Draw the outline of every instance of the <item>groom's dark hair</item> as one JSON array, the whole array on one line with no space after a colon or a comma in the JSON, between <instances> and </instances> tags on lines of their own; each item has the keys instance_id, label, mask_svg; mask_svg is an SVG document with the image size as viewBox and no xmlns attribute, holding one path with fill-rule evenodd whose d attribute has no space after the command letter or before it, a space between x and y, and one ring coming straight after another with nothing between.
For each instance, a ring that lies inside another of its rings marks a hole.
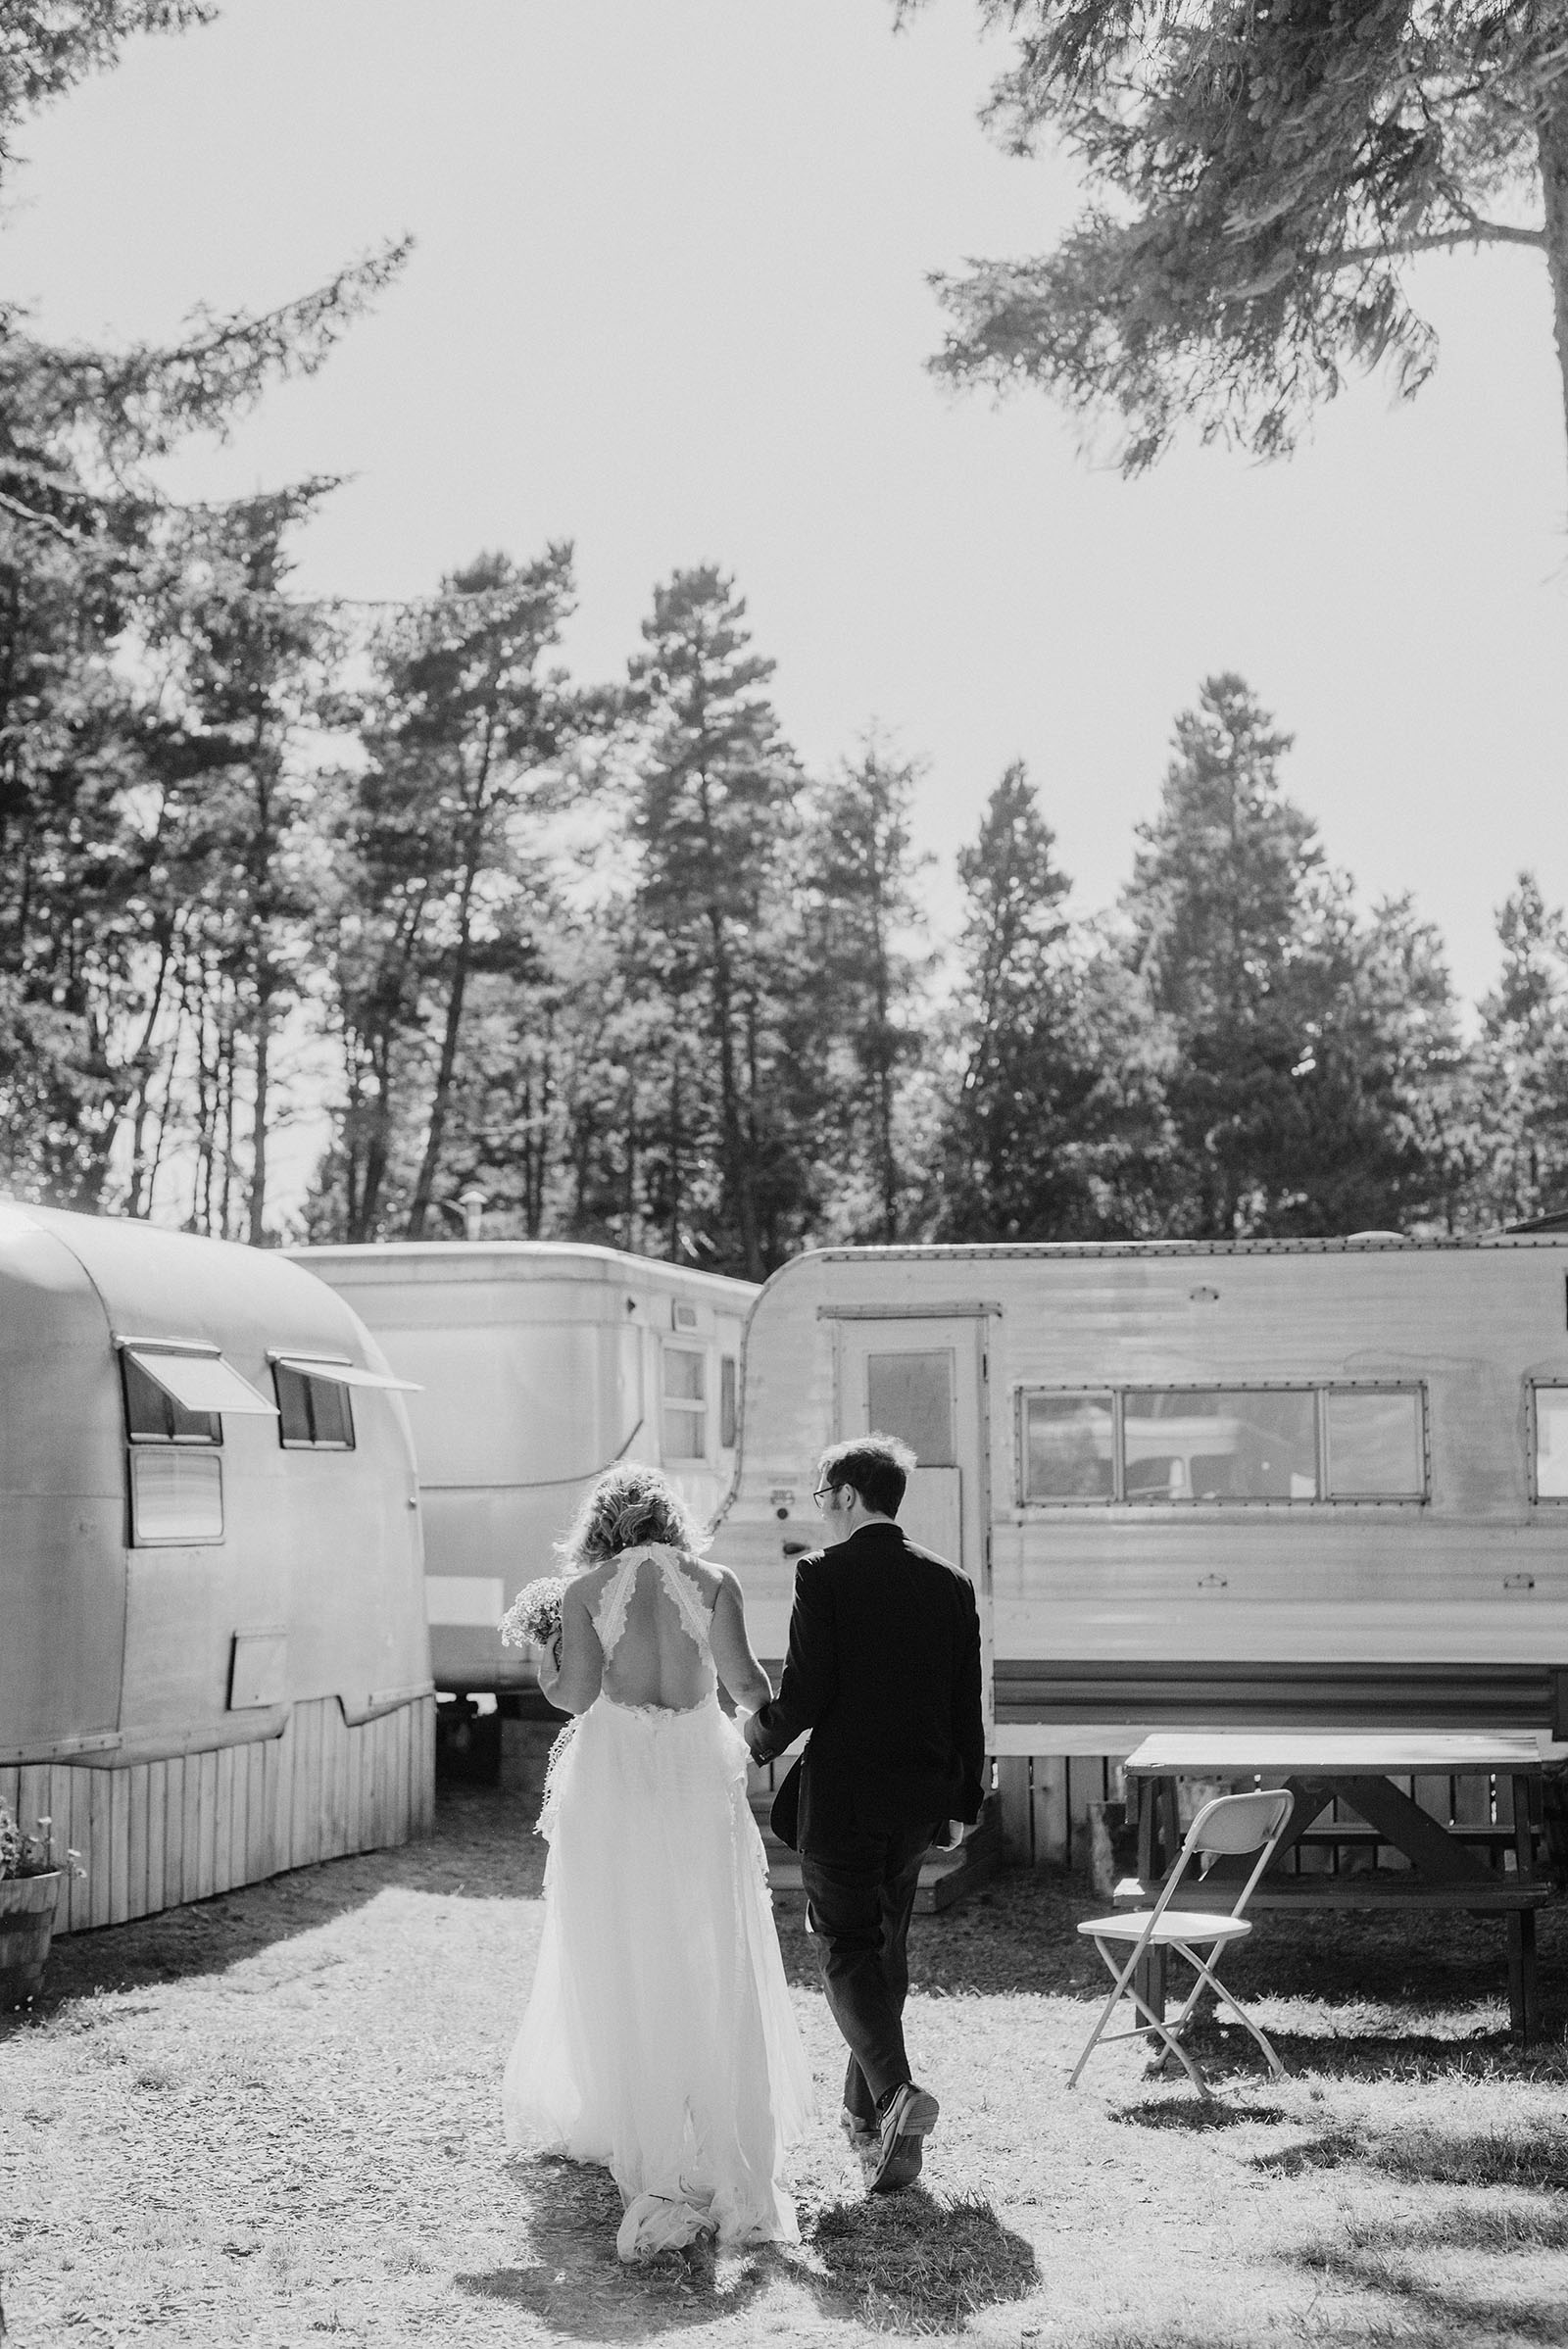
<instances>
[{"instance_id":1,"label":"groom's dark hair","mask_svg":"<svg viewBox=\"0 0 1568 2349\"><path fill-rule=\"evenodd\" d=\"M817 1481L822 1488L852 1487L868 1510L895 1518L905 1495L908 1474L917 1463L914 1451L900 1440L877 1432L831 1446L822 1456Z\"/></svg>"}]
</instances>

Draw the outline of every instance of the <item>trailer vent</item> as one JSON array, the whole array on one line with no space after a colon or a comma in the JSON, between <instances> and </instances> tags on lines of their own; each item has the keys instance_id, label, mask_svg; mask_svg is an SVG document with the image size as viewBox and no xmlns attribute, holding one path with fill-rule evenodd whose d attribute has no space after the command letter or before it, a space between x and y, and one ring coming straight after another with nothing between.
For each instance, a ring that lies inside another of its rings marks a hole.
<instances>
[{"instance_id":1,"label":"trailer vent","mask_svg":"<svg viewBox=\"0 0 1568 2349\"><path fill-rule=\"evenodd\" d=\"M672 1303L672 1326L675 1331L692 1332L698 1328L698 1311L694 1303L675 1299Z\"/></svg>"}]
</instances>

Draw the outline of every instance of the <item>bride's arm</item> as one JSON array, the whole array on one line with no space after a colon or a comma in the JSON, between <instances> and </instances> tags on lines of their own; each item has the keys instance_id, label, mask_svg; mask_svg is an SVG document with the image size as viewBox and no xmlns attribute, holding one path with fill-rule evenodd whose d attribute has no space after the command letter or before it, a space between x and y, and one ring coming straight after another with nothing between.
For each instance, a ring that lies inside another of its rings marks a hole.
<instances>
[{"instance_id":1,"label":"bride's arm","mask_svg":"<svg viewBox=\"0 0 1568 2349\"><path fill-rule=\"evenodd\" d=\"M583 1590L583 1577L568 1584L563 1599L562 1628L558 1653L547 1650L538 1665L538 1684L549 1704L574 1715L584 1713L601 1692L603 1654Z\"/></svg>"},{"instance_id":2,"label":"bride's arm","mask_svg":"<svg viewBox=\"0 0 1568 2349\"><path fill-rule=\"evenodd\" d=\"M720 1569L721 1582L714 1605L710 1640L718 1677L739 1710L754 1712L772 1697L771 1684L752 1650L745 1619L744 1600L738 1580L729 1569Z\"/></svg>"}]
</instances>

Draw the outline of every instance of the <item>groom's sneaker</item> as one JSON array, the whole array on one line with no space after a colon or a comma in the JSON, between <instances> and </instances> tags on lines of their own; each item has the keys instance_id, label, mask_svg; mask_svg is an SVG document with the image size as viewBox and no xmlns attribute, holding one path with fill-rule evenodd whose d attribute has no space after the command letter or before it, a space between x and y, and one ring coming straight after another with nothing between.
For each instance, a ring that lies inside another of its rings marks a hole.
<instances>
[{"instance_id":1,"label":"groom's sneaker","mask_svg":"<svg viewBox=\"0 0 1568 2349\"><path fill-rule=\"evenodd\" d=\"M922 2169L922 2138L932 2129L940 2114L935 2096L907 2081L893 2092L880 2118L880 2143L875 2161L867 2163L867 2189L872 2192L894 2192L911 2184Z\"/></svg>"}]
</instances>

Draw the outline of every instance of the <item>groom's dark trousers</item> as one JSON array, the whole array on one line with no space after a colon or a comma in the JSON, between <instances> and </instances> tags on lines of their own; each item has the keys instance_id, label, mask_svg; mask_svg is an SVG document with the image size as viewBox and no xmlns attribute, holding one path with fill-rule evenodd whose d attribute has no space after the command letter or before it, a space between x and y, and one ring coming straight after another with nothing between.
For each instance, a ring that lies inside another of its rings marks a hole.
<instances>
[{"instance_id":1,"label":"groom's dark trousers","mask_svg":"<svg viewBox=\"0 0 1568 2349\"><path fill-rule=\"evenodd\" d=\"M850 2050L844 2102L852 2116L873 2128L876 2100L911 2078L902 2031L908 1981L906 1942L922 1858L946 1820L975 1821L983 1796L984 1754L979 1623L972 1586L956 1568L907 1542L896 1523L873 1523L798 1565L787 1658L778 1696L755 1717L752 1751L766 1762L809 1729L807 1752L779 1788L771 1824L797 1849L827 2000Z\"/></svg>"}]
</instances>

